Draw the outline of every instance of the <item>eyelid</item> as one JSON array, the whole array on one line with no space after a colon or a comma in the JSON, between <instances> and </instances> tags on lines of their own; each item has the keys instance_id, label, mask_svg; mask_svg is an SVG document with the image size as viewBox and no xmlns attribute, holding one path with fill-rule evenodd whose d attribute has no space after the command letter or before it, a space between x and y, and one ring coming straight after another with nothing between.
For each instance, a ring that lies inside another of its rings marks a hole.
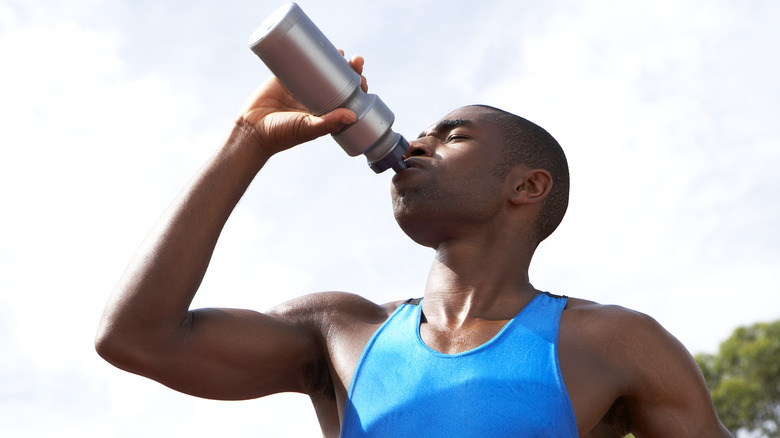
<instances>
[{"instance_id":1,"label":"eyelid","mask_svg":"<svg viewBox=\"0 0 780 438\"><path fill-rule=\"evenodd\" d=\"M450 141L456 139L460 139L467 138L467 136L465 134L461 133L451 133L446 137L445 141Z\"/></svg>"}]
</instances>

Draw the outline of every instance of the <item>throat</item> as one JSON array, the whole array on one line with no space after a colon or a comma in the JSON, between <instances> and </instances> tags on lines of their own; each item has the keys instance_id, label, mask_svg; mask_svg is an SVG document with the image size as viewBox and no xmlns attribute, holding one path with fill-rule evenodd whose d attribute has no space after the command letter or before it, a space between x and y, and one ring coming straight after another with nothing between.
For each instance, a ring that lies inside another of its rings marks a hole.
<instances>
[{"instance_id":1,"label":"throat","mask_svg":"<svg viewBox=\"0 0 780 438\"><path fill-rule=\"evenodd\" d=\"M473 350L487 343L496 338L503 328L510 320L501 320L493 321L479 320L460 327L450 327L431 324L426 321L424 316L422 316L419 328L421 339L426 346L442 354L455 354L462 353Z\"/></svg>"},{"instance_id":2,"label":"throat","mask_svg":"<svg viewBox=\"0 0 780 438\"><path fill-rule=\"evenodd\" d=\"M519 314L539 293L528 283L528 288L501 294L494 294L487 299L475 300L476 295L472 294L464 298L454 294L445 295L427 293L421 304L418 328L421 340L430 348L443 354L455 354L475 349L495 338L508 323Z\"/></svg>"}]
</instances>

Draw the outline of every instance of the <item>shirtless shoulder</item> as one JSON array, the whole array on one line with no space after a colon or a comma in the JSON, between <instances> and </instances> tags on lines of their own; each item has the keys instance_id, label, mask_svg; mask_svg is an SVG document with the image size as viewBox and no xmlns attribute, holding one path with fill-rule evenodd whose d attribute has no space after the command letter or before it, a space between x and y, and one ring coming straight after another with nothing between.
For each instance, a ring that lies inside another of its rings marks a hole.
<instances>
[{"instance_id":1,"label":"shirtless shoulder","mask_svg":"<svg viewBox=\"0 0 780 438\"><path fill-rule=\"evenodd\" d=\"M314 406L324 436L338 436L345 403L352 376L365 346L376 331L389 317L403 301L393 302L381 305L354 294L341 292L324 292L299 297L274 308L269 313L304 329L314 341L318 351L310 368L310 381L308 393Z\"/></svg>"},{"instance_id":2,"label":"shirtless shoulder","mask_svg":"<svg viewBox=\"0 0 780 438\"><path fill-rule=\"evenodd\" d=\"M697 365L683 345L650 316L626 308L570 298L561 319L559 334L559 355L562 373L574 408L581 436L622 436L629 431L642 432L648 436L719 436L723 431L714 413L706 386ZM705 430L716 434L702 435Z\"/></svg>"},{"instance_id":3,"label":"shirtless shoulder","mask_svg":"<svg viewBox=\"0 0 780 438\"><path fill-rule=\"evenodd\" d=\"M297 326L302 327L315 339L321 353L322 367L337 379L333 383L337 392L346 391L353 371L364 347L374 333L403 301L381 304L377 304L356 294L341 292L322 292L299 297L273 308L269 313L284 319Z\"/></svg>"},{"instance_id":4,"label":"shirtless shoulder","mask_svg":"<svg viewBox=\"0 0 780 438\"><path fill-rule=\"evenodd\" d=\"M403 301L399 301L382 304L378 304L355 294L344 292L320 292L299 297L272 308L268 313L284 319L296 325L306 326L322 335L324 339L330 342L345 337L349 338L359 334L367 328L381 325Z\"/></svg>"}]
</instances>

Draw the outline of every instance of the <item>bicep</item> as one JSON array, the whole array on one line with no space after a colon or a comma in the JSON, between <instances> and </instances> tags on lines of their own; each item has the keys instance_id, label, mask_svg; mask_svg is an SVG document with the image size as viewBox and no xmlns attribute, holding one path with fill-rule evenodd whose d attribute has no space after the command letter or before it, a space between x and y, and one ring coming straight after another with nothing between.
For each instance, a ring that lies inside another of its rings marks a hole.
<instances>
[{"instance_id":1,"label":"bicep","mask_svg":"<svg viewBox=\"0 0 780 438\"><path fill-rule=\"evenodd\" d=\"M302 324L293 322L280 316L236 309L198 309L190 312L185 322L145 366L145 375L181 392L202 397L220 399L248 399L285 391L306 392L309 375L321 362L316 335Z\"/></svg>"}]
</instances>

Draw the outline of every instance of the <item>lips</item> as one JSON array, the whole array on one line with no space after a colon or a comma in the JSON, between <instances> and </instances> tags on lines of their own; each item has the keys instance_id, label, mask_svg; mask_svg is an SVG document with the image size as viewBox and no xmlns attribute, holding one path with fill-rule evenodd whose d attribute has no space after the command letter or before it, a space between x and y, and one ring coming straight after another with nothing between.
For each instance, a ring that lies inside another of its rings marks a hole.
<instances>
[{"instance_id":1,"label":"lips","mask_svg":"<svg viewBox=\"0 0 780 438\"><path fill-rule=\"evenodd\" d=\"M393 175L392 181L396 183L403 179L416 173L421 170L429 169L428 163L424 161L426 160L420 158L410 157L405 160L405 162L408 167Z\"/></svg>"},{"instance_id":2,"label":"lips","mask_svg":"<svg viewBox=\"0 0 780 438\"><path fill-rule=\"evenodd\" d=\"M426 163L423 159L414 157L410 157L405 160L405 162L409 168L413 168L424 169L428 168L428 163Z\"/></svg>"}]
</instances>

